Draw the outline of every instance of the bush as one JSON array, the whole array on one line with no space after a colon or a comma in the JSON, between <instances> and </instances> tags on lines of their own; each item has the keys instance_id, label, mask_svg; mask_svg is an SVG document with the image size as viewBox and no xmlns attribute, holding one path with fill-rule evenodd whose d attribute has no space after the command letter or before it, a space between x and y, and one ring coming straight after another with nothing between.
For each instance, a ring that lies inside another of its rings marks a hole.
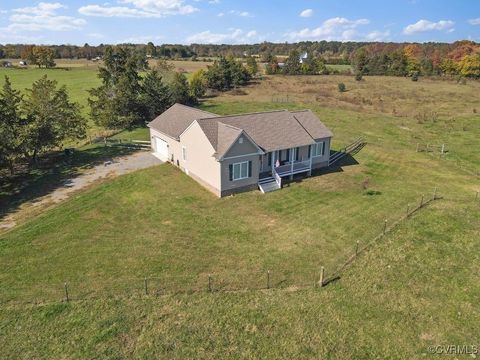
<instances>
[{"instance_id":1,"label":"bush","mask_svg":"<svg viewBox=\"0 0 480 360\"><path fill-rule=\"evenodd\" d=\"M415 82L418 81L419 75L420 74L416 71L417 72L413 72L411 78L411 80Z\"/></svg>"},{"instance_id":2,"label":"bush","mask_svg":"<svg viewBox=\"0 0 480 360\"><path fill-rule=\"evenodd\" d=\"M338 86L338 91L341 92L346 92L346 87L344 83L339 83Z\"/></svg>"},{"instance_id":3,"label":"bush","mask_svg":"<svg viewBox=\"0 0 480 360\"><path fill-rule=\"evenodd\" d=\"M363 75L362 72L357 72L355 75L355 80L357 81L361 81L363 79Z\"/></svg>"}]
</instances>

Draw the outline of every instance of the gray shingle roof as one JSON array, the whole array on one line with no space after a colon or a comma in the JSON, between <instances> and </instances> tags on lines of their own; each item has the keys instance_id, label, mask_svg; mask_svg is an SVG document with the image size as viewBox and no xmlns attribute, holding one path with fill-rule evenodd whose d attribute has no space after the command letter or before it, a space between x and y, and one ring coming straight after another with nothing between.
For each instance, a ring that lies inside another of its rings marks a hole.
<instances>
[{"instance_id":1,"label":"gray shingle roof","mask_svg":"<svg viewBox=\"0 0 480 360\"><path fill-rule=\"evenodd\" d=\"M225 116L221 116L179 104L175 104L170 108L151 122L148 126L176 139L196 120L215 150L215 156L220 159L226 153L233 143L243 131L264 151L268 152L313 144L316 139L332 137L332 132L309 110L291 112L286 110Z\"/></svg>"},{"instance_id":2,"label":"gray shingle roof","mask_svg":"<svg viewBox=\"0 0 480 360\"><path fill-rule=\"evenodd\" d=\"M227 116L218 116L214 118L199 119L198 122L207 137L216 151L217 158L220 158L225 154L221 151L224 149L228 150L231 144L231 139L222 137L218 129L220 124L230 125L240 129L244 130L247 135L251 137L256 144L266 152L314 144L314 139L331 137L332 134L311 111L295 112L285 111L277 111Z\"/></svg>"},{"instance_id":3,"label":"gray shingle roof","mask_svg":"<svg viewBox=\"0 0 480 360\"><path fill-rule=\"evenodd\" d=\"M312 138L317 139L332 137L333 133L325 126L311 110L305 110L301 111L295 111L291 112L293 115L300 123L310 135Z\"/></svg>"},{"instance_id":4,"label":"gray shingle roof","mask_svg":"<svg viewBox=\"0 0 480 360\"><path fill-rule=\"evenodd\" d=\"M148 124L149 127L173 138L178 139L179 137L192 122L198 119L208 117L214 117L218 115L211 113L205 111L179 104L175 104L168 109Z\"/></svg>"}]
</instances>

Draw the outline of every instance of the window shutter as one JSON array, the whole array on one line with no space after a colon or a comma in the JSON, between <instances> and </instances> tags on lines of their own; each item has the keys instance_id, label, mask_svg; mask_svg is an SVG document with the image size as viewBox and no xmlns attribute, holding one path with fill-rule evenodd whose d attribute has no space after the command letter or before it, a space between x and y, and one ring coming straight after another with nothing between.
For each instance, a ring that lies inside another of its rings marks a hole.
<instances>
[{"instance_id":1,"label":"window shutter","mask_svg":"<svg viewBox=\"0 0 480 360\"><path fill-rule=\"evenodd\" d=\"M251 177L252 175L252 161L249 161L248 164L248 177Z\"/></svg>"},{"instance_id":2,"label":"window shutter","mask_svg":"<svg viewBox=\"0 0 480 360\"><path fill-rule=\"evenodd\" d=\"M268 153L268 166L271 166L272 158L272 153L270 153L272 152Z\"/></svg>"},{"instance_id":3,"label":"window shutter","mask_svg":"<svg viewBox=\"0 0 480 360\"><path fill-rule=\"evenodd\" d=\"M290 149L287 149L286 152L286 160L289 161L290 161Z\"/></svg>"},{"instance_id":4,"label":"window shutter","mask_svg":"<svg viewBox=\"0 0 480 360\"><path fill-rule=\"evenodd\" d=\"M300 148L298 146L295 151L295 160L298 161L299 159L299 152Z\"/></svg>"},{"instance_id":5,"label":"window shutter","mask_svg":"<svg viewBox=\"0 0 480 360\"><path fill-rule=\"evenodd\" d=\"M309 145L308 150L308 157L310 160L311 156L312 150L312 145Z\"/></svg>"},{"instance_id":6,"label":"window shutter","mask_svg":"<svg viewBox=\"0 0 480 360\"><path fill-rule=\"evenodd\" d=\"M278 160L281 161L282 161L282 151L281 149L278 153Z\"/></svg>"},{"instance_id":7,"label":"window shutter","mask_svg":"<svg viewBox=\"0 0 480 360\"><path fill-rule=\"evenodd\" d=\"M230 164L229 167L229 180L232 181L233 181L233 164Z\"/></svg>"},{"instance_id":8,"label":"window shutter","mask_svg":"<svg viewBox=\"0 0 480 360\"><path fill-rule=\"evenodd\" d=\"M325 142L322 142L322 157L325 153Z\"/></svg>"}]
</instances>

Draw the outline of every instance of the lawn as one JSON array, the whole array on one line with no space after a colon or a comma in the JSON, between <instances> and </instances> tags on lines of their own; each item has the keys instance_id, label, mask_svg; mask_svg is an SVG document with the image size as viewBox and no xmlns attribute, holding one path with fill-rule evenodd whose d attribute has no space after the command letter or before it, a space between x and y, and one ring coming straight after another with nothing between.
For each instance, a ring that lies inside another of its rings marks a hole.
<instances>
[{"instance_id":1,"label":"lawn","mask_svg":"<svg viewBox=\"0 0 480 360\"><path fill-rule=\"evenodd\" d=\"M335 90L335 82L349 77L275 77L247 88L245 96L227 94L205 101L201 107L214 113L226 114L287 108L310 108L335 132L334 148L338 149L361 135L369 144L352 159L347 159L340 167L285 186L283 190L265 195L255 191L218 199L175 168L166 164L107 181L83 192L11 231L0 235L0 303L0 343L7 344L0 353L4 358L91 357L109 358L156 357L189 358L419 358L427 354L427 345L474 344L477 339L479 280L479 201L475 202L475 192L480 190L479 180L448 159L452 155L476 169L480 166L478 117L471 109L475 98L464 89L476 90L479 83L419 82L391 79L369 78L359 85L354 80L346 86L372 100L384 85L384 107L397 105L397 115L370 105L356 109ZM358 240L361 248L382 231L385 219L389 225L404 215L408 206L418 205L422 196L431 197L436 186L441 199L422 209L361 255L337 280L321 290L312 288L322 265L330 276L354 251ZM451 149L447 158L415 151L416 142L447 143ZM319 101L300 90L305 86L326 91ZM438 109L437 118L419 118L414 115L432 106ZM296 95L292 102L271 102L271 95L283 96L294 90ZM229 292L221 291L265 288L269 270L272 290ZM407 95L408 90L419 97L395 100L395 91ZM73 302L63 303L65 281ZM431 95L414 92L416 85L427 88ZM213 294L206 293L209 273L212 280ZM144 277L148 278L149 296L144 296Z\"/></svg>"}]
</instances>

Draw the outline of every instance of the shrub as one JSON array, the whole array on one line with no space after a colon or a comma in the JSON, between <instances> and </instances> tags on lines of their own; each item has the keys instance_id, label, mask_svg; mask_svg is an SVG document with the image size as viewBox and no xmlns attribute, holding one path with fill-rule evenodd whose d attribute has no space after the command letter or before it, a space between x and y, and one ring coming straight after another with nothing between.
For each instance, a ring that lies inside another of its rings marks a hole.
<instances>
[{"instance_id":1,"label":"shrub","mask_svg":"<svg viewBox=\"0 0 480 360\"><path fill-rule=\"evenodd\" d=\"M338 91L341 92L346 92L346 87L344 83L339 83L338 86Z\"/></svg>"},{"instance_id":2,"label":"shrub","mask_svg":"<svg viewBox=\"0 0 480 360\"><path fill-rule=\"evenodd\" d=\"M420 74L416 71L412 73L411 80L415 82L418 81L419 75Z\"/></svg>"},{"instance_id":3,"label":"shrub","mask_svg":"<svg viewBox=\"0 0 480 360\"><path fill-rule=\"evenodd\" d=\"M355 80L357 81L361 81L363 79L363 75L362 72L357 72L355 75Z\"/></svg>"}]
</instances>

